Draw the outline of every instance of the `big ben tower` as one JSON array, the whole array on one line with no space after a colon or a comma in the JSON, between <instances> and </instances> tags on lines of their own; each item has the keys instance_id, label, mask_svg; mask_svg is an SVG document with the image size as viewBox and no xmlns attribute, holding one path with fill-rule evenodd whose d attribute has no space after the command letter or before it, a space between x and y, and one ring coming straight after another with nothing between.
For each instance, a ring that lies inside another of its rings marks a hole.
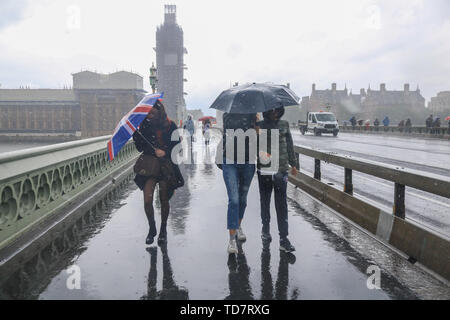
<instances>
[{"instance_id":1,"label":"big ben tower","mask_svg":"<svg viewBox=\"0 0 450 320\"><path fill-rule=\"evenodd\" d=\"M164 23L157 28L156 35L156 45L157 83L157 88L159 92L164 92L163 102L166 108L168 116L175 121L179 125L181 120L183 120L186 114L186 109L184 97L184 69L185 69L183 56L188 51L184 48L183 35L183 31L176 21L176 5L165 5Z\"/></svg>"}]
</instances>

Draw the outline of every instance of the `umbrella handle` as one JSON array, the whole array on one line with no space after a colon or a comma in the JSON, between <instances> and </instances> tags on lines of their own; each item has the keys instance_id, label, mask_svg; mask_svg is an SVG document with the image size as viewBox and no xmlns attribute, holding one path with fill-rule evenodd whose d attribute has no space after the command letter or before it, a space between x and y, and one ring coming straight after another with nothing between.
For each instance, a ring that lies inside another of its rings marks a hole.
<instances>
[{"instance_id":1,"label":"umbrella handle","mask_svg":"<svg viewBox=\"0 0 450 320\"><path fill-rule=\"evenodd\" d=\"M156 151L157 148L154 146L153 145L151 142L149 142L139 130L136 130L145 141L146 142Z\"/></svg>"}]
</instances>

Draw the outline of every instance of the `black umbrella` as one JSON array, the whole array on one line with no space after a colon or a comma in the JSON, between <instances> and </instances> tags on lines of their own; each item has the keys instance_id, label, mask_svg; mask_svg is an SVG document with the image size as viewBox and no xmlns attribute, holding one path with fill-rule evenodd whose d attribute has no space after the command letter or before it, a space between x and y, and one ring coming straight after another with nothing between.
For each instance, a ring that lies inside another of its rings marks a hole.
<instances>
[{"instance_id":1,"label":"black umbrella","mask_svg":"<svg viewBox=\"0 0 450 320\"><path fill-rule=\"evenodd\" d=\"M293 91L286 86L282 85L277 85L269 83L253 83L234 87L224 91L219 95L210 107L228 113L240 113L245 114L263 112L277 108L287 106L298 105L299 98Z\"/></svg>"}]
</instances>

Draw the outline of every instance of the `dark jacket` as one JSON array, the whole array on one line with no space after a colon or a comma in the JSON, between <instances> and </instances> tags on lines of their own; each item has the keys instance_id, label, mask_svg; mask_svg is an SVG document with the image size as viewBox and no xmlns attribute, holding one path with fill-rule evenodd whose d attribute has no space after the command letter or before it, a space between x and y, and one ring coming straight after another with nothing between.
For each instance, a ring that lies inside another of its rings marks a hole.
<instances>
[{"instance_id":1,"label":"dark jacket","mask_svg":"<svg viewBox=\"0 0 450 320\"><path fill-rule=\"evenodd\" d=\"M223 148L223 159L227 158L226 157L227 129L232 129L233 134L236 129L241 129L245 132L250 129L255 129L256 123L256 114L235 114L225 113L223 116L223 140L222 144ZM249 154L250 148L250 140L247 136L245 139L245 163L255 164L256 160L256 153L251 155ZM234 136L234 163L237 163L238 147L237 149L238 140L236 136ZM254 149L256 152L256 146L255 144ZM225 163L230 163L229 160ZM255 133L255 139L256 137L256 131ZM230 135L229 139L232 137Z\"/></svg>"},{"instance_id":2,"label":"dark jacket","mask_svg":"<svg viewBox=\"0 0 450 320\"><path fill-rule=\"evenodd\" d=\"M159 130L162 134L162 138L158 139L158 133L155 127L149 124L151 123L148 118L145 118L138 129L141 134L155 147L164 151L170 160L172 148L179 143L180 139L175 141L171 141L171 135L177 128L176 124L172 121L170 121L170 125L166 128L162 128ZM147 155L155 155L155 151L139 133L135 132L133 135L133 139L136 147L139 152L142 152Z\"/></svg>"},{"instance_id":3,"label":"dark jacket","mask_svg":"<svg viewBox=\"0 0 450 320\"><path fill-rule=\"evenodd\" d=\"M163 127L158 130L149 123L151 123L148 118L144 119L139 128L133 135L133 139L136 147L139 152L143 152L144 154L156 156L154 148L148 144L150 144L157 148L166 152L164 158L172 164L173 170L178 183L178 187L184 186L184 180L178 165L172 162L171 157L172 150L177 144L181 142L181 139L171 141L171 135L177 128L176 124L171 120L168 127L164 128ZM134 180L138 187L143 190L146 182L149 177L142 176L137 174ZM173 194L175 188L169 189L169 199Z\"/></svg>"},{"instance_id":4,"label":"dark jacket","mask_svg":"<svg viewBox=\"0 0 450 320\"><path fill-rule=\"evenodd\" d=\"M286 173L289 169L289 165L293 167L297 167L297 163L294 151L292 136L290 130L288 121L280 120L273 121L265 120L257 123L260 129L267 129L267 150L261 150L274 156L275 154L271 147L271 134L270 129L279 129L279 148L278 152L279 156L279 167L278 172ZM257 166L259 170L260 169L269 168L271 163L262 165L258 160ZM258 140L258 155L260 150L259 139ZM258 139L260 136L258 134Z\"/></svg>"}]
</instances>

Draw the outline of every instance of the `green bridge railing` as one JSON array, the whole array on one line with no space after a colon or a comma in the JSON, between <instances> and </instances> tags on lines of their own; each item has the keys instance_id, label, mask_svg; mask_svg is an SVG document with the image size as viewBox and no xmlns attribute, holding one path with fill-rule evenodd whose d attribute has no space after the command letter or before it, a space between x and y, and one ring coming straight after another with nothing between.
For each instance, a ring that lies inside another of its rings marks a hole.
<instances>
[{"instance_id":1,"label":"green bridge railing","mask_svg":"<svg viewBox=\"0 0 450 320\"><path fill-rule=\"evenodd\" d=\"M57 211L80 194L87 191L102 179L128 165L139 154L132 143L125 145L113 162L109 162L107 154L106 144L110 136L99 137L35 148L5 153L0 156L0 250L19 236Z\"/></svg>"}]
</instances>

